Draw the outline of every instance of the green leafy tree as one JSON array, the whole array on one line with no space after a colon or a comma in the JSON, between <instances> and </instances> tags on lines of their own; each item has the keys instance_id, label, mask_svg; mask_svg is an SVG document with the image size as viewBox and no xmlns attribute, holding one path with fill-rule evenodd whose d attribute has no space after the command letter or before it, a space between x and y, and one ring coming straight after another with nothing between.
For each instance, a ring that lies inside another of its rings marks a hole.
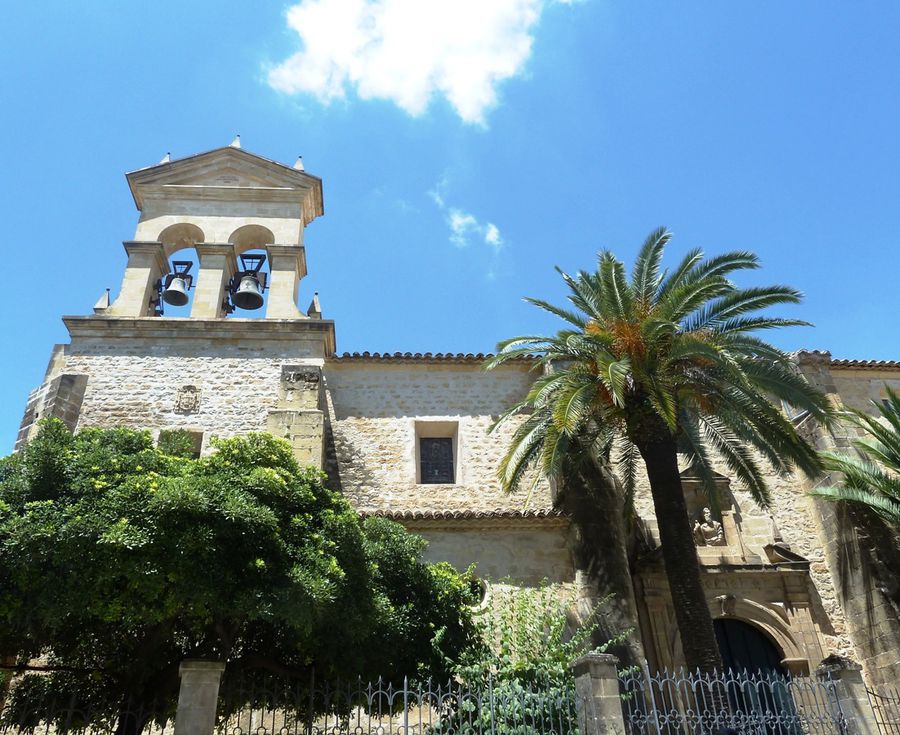
<instances>
[{"instance_id":1,"label":"green leafy tree","mask_svg":"<svg viewBox=\"0 0 900 735\"><path fill-rule=\"evenodd\" d=\"M509 489L520 484L529 468L537 467L539 475L563 483L587 464L601 467L615 446L626 497L633 496L638 462L644 462L659 526L663 557L687 666L708 671L722 664L702 586L693 537L679 475L678 456L680 450L714 497L713 461L718 458L763 507L771 501L760 460L784 476L796 467L811 476L821 472L817 454L773 403L773 398L809 412L815 420L829 420L829 407L824 397L799 377L787 355L753 333L805 322L755 313L769 307L800 302L800 293L787 286L738 288L728 277L735 272L759 267L758 258L750 252L733 252L706 259L700 250L692 250L670 271L662 271L662 257L671 233L661 228L650 234L640 250L629 280L623 264L609 251L600 252L597 270L570 276L561 271L574 311L535 298L528 301L568 323L554 336L521 336L501 342L489 368L524 355L537 355L544 370L524 400L501 417L501 424L527 411L501 467L502 484Z\"/></svg>"},{"instance_id":2,"label":"green leafy tree","mask_svg":"<svg viewBox=\"0 0 900 735\"><path fill-rule=\"evenodd\" d=\"M400 677L420 673L447 674L446 661L471 642L474 628L468 615L469 579L446 565L429 565L420 560L424 542L384 519L361 520L342 496L325 488L320 471L298 467L286 442L261 433L219 441L213 454L197 459L167 455L153 445L148 432L88 429L72 436L59 421L49 421L24 451L0 462L0 655L14 656L21 667L40 657L54 674L27 676L12 687L11 700L41 695L112 713L160 702L171 707L177 693L179 662L187 657L226 660L228 670L303 676L314 667L319 677ZM134 732L142 723L120 718L120 732Z\"/></svg>"},{"instance_id":3,"label":"green leafy tree","mask_svg":"<svg viewBox=\"0 0 900 735\"><path fill-rule=\"evenodd\" d=\"M896 530L900 531L900 395L888 387L886 403L872 402L879 416L873 416L858 412L847 413L846 418L866 434L861 438L854 440L853 445L858 452L858 456L831 452L823 453L823 464L827 471L842 474L840 484L817 488L810 494L829 500L851 503L867 509L888 523Z\"/></svg>"}]
</instances>

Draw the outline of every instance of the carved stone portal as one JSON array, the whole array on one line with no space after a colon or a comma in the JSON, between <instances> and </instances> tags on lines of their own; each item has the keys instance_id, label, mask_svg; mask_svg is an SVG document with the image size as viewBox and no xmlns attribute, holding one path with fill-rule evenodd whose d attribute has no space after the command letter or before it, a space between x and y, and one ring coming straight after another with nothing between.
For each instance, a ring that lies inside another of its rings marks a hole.
<instances>
[{"instance_id":1,"label":"carved stone portal","mask_svg":"<svg viewBox=\"0 0 900 735\"><path fill-rule=\"evenodd\" d=\"M694 522L693 531L695 542L700 546L720 546L725 545L725 539L722 524L713 518L711 511L708 507L704 507L701 512L700 517Z\"/></svg>"},{"instance_id":2,"label":"carved stone portal","mask_svg":"<svg viewBox=\"0 0 900 735\"><path fill-rule=\"evenodd\" d=\"M178 413L184 413L186 414L198 412L200 404L200 391L199 387L192 385L187 385L179 388L176 394L174 411Z\"/></svg>"}]
</instances>

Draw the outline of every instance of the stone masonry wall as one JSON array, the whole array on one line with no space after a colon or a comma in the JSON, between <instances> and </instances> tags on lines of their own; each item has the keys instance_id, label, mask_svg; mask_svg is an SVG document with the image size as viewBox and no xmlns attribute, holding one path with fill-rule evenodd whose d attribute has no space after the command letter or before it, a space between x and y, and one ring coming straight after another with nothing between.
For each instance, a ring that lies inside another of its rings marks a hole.
<instances>
[{"instance_id":1,"label":"stone masonry wall","mask_svg":"<svg viewBox=\"0 0 900 735\"><path fill-rule=\"evenodd\" d=\"M431 561L449 561L455 568L463 570L474 564L474 573L479 578L493 581L506 580L518 585L537 586L544 582L559 583L569 586L574 582L574 567L567 537L568 531L566 527L551 525L546 527L520 528L479 528L411 529L427 539L429 544L424 555Z\"/></svg>"},{"instance_id":2,"label":"stone masonry wall","mask_svg":"<svg viewBox=\"0 0 900 735\"><path fill-rule=\"evenodd\" d=\"M262 355L260 350L224 346L217 350L193 351L176 343L130 345L126 350L110 345L88 343L83 345L68 345L57 367L62 373L84 375L87 379L77 427L95 426L100 427L128 426L157 432L161 429L180 428L203 432L203 449L208 450L211 436L226 437L253 431L266 431L270 428L269 413L281 407L283 366L307 362L314 366L321 365L321 360L298 357L275 358Z\"/></svg>"},{"instance_id":3,"label":"stone masonry wall","mask_svg":"<svg viewBox=\"0 0 900 735\"><path fill-rule=\"evenodd\" d=\"M325 368L328 417L333 438L329 466L344 493L363 510L465 510L524 509L528 488L509 495L502 490L495 472L511 438L513 427L488 435L488 429L502 411L522 398L535 377L526 366L510 365L485 373L478 364L404 363L344 359L328 361ZM456 482L451 485L417 484L417 433L429 431L428 436L456 434ZM551 507L549 488L542 483L530 497L530 507Z\"/></svg>"}]
</instances>

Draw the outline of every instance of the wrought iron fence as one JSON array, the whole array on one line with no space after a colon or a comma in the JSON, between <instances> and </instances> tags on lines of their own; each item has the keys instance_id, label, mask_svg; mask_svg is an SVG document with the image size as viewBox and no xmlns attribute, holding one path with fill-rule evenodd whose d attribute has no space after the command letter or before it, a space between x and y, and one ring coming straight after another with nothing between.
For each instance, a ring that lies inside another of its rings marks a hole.
<instances>
[{"instance_id":1,"label":"wrought iron fence","mask_svg":"<svg viewBox=\"0 0 900 735\"><path fill-rule=\"evenodd\" d=\"M29 696L27 692L17 691L15 682L0 706L0 735L133 735L173 735L174 723L169 713L161 711L155 704L128 702L113 707L97 702L80 701L74 697L65 698Z\"/></svg>"},{"instance_id":2,"label":"wrought iron fence","mask_svg":"<svg viewBox=\"0 0 900 735\"><path fill-rule=\"evenodd\" d=\"M871 706L881 735L900 735L900 688L883 686L877 691L867 688L868 698Z\"/></svg>"},{"instance_id":3,"label":"wrought iron fence","mask_svg":"<svg viewBox=\"0 0 900 735\"><path fill-rule=\"evenodd\" d=\"M704 674L682 671L651 673L633 670L621 673L619 679L626 728L631 735L715 735L732 731L744 735L846 735L847 725L832 681L775 674L728 671L714 674Z\"/></svg>"},{"instance_id":4,"label":"wrought iron fence","mask_svg":"<svg viewBox=\"0 0 900 735\"><path fill-rule=\"evenodd\" d=\"M383 681L337 685L273 678L261 682L257 679L223 683L216 734L222 735L578 735L574 689L570 686L551 686L494 680L488 676L480 686L466 686L454 681L439 683L431 681L413 683L406 680L398 684Z\"/></svg>"}]
</instances>

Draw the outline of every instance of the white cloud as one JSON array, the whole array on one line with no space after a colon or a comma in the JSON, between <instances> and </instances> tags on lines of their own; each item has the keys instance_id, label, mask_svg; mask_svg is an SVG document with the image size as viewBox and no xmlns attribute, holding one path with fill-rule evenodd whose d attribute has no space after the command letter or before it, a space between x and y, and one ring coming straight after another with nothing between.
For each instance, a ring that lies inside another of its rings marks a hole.
<instances>
[{"instance_id":1,"label":"white cloud","mask_svg":"<svg viewBox=\"0 0 900 735\"><path fill-rule=\"evenodd\" d=\"M444 96L464 122L483 124L486 111L496 104L498 84L521 73L532 51L533 33L543 8L552 1L570 4L571 0L301 0L287 11L287 25L300 36L301 49L268 72L268 83L275 89L288 94L309 93L324 103L344 98L351 89L362 99L388 99L413 116L423 114L434 95Z\"/></svg>"},{"instance_id":2,"label":"white cloud","mask_svg":"<svg viewBox=\"0 0 900 735\"><path fill-rule=\"evenodd\" d=\"M505 244L498 227L493 223L489 222L482 224L473 214L454 206L450 206L446 203L443 192L447 184L446 179L442 179L428 194L439 208L445 213L447 223L450 229L450 242L460 248L470 245L473 240L481 241L490 246L497 252Z\"/></svg>"},{"instance_id":3,"label":"white cloud","mask_svg":"<svg viewBox=\"0 0 900 735\"><path fill-rule=\"evenodd\" d=\"M486 243L495 247L500 247L503 243L503 239L497 226L489 222L486 226L484 235L484 239Z\"/></svg>"}]
</instances>

